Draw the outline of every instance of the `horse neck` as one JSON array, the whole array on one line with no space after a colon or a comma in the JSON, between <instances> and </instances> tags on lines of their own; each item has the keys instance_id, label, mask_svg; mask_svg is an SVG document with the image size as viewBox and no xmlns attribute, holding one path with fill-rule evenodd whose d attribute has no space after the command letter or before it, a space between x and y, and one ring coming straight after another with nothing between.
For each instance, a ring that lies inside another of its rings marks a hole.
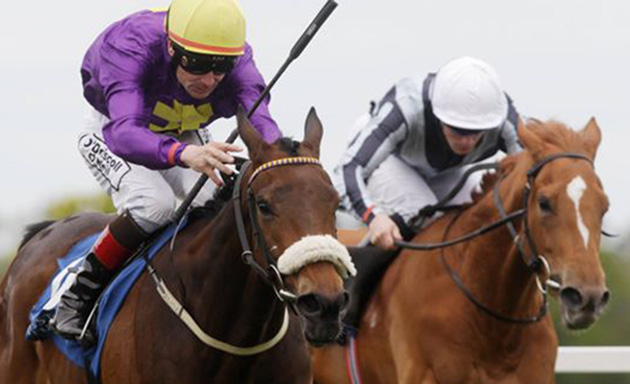
<instances>
[{"instance_id":1,"label":"horse neck","mask_svg":"<svg viewBox=\"0 0 630 384\"><path fill-rule=\"evenodd\" d=\"M541 298L537 290L533 272L526 265L513 241L512 237L504 226L463 245L460 249L464 249L458 262L462 262L460 268L463 280L468 283L473 296L490 308L495 309L505 316L516 318L532 317L537 314L541 304ZM525 154L521 154L513 169L499 182L499 191L505 210L508 214L523 208L523 201L526 179L526 172L530 165ZM493 191L489 192L458 219L465 224L449 237L464 234L500 219L493 197ZM522 218L517 218L513 223L518 232L522 233ZM481 318L496 321L484 313L478 312Z\"/></svg>"},{"instance_id":2,"label":"horse neck","mask_svg":"<svg viewBox=\"0 0 630 384\"><path fill-rule=\"evenodd\" d=\"M250 346L271 339L279 329L284 315L284 306L276 297L271 287L250 267L245 264L241 258L242 248L238 237L233 203L229 202L220 214L201 229L193 241L190 248L194 254L184 273L184 286L194 317L205 330L213 336L235 345ZM253 247L251 231L247 229L249 245ZM244 216L245 223L249 224L249 219Z\"/></svg>"}]
</instances>

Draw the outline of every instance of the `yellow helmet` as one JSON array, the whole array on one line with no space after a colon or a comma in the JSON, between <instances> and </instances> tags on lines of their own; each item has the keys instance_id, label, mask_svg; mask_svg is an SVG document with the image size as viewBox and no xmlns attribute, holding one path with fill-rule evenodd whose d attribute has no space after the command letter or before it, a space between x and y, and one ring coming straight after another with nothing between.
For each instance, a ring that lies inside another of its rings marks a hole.
<instances>
[{"instance_id":1,"label":"yellow helmet","mask_svg":"<svg viewBox=\"0 0 630 384\"><path fill-rule=\"evenodd\" d=\"M236 0L172 0L167 17L167 30L169 38L178 46L185 51L193 54L231 56L238 56L243 54L244 50L246 30L245 21L242 10Z\"/></svg>"}]
</instances>

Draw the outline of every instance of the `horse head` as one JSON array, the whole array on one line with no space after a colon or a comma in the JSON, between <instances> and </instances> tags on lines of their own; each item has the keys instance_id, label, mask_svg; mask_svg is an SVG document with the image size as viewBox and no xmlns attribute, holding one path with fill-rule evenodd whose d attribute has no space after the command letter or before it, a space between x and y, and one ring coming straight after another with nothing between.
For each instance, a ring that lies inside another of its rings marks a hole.
<instances>
[{"instance_id":1,"label":"horse head","mask_svg":"<svg viewBox=\"0 0 630 384\"><path fill-rule=\"evenodd\" d=\"M531 241L538 254L548 259L550 278L558 284L563 323L570 329L585 329L596 321L610 298L599 254L603 216L607 211L609 204L601 182L596 173L593 164L601 138L601 132L593 117L580 132L576 132L557 122L543 122L532 120L525 126L521 124L518 130L519 137L531 159L529 163L528 182L531 188L526 204L528 208L527 221Z\"/></svg>"},{"instance_id":2,"label":"horse head","mask_svg":"<svg viewBox=\"0 0 630 384\"><path fill-rule=\"evenodd\" d=\"M251 172L243 178L242 189L247 192L240 202L249 219L253 240L258 246L253 256L261 266L267 269L278 286L279 297L293 301L302 319L306 338L313 346L335 341L341 330L341 319L349 303L349 296L343 286L343 278L356 273L347 251L336 239L335 214L339 201L338 195L329 177L319 163L319 149L323 132L321 122L312 108L307 117L304 140L299 142L284 138L273 144L267 144L249 122L241 109L237 115L239 134L247 146L252 163Z\"/></svg>"}]
</instances>

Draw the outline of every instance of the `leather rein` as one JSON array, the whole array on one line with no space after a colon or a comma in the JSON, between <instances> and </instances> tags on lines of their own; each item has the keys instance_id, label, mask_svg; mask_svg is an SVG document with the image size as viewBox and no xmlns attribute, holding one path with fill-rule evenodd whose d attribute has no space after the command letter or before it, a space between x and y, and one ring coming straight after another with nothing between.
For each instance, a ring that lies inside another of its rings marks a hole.
<instances>
[{"instance_id":1,"label":"leather rein","mask_svg":"<svg viewBox=\"0 0 630 384\"><path fill-rule=\"evenodd\" d=\"M241 185L243 177L252 164L249 160L243 165L236 180L232 196L239 240L243 251L241 255L242 259L271 286L280 301L289 303L294 311L297 298L294 294L285 289L282 276L278 268L276 260L271 253L259 224L255 195L252 191L251 186L255 178L261 173L267 170L286 165L316 165L321 167L321 163L316 158L308 157L286 157L263 164L253 171L247 183L245 192L253 236L267 266L265 269L255 258L247 236L241 203L243 198Z\"/></svg>"},{"instance_id":2,"label":"leather rein","mask_svg":"<svg viewBox=\"0 0 630 384\"><path fill-rule=\"evenodd\" d=\"M296 313L295 302L297 298L293 293L285 290L282 276L278 269L276 260L271 256L271 251L267 246L258 221L255 196L251 189L252 182L261 172L277 167L287 165L317 165L321 167L321 163L316 158L306 157L291 157L277 160L266 163L254 170L247 183L246 191L248 208L253 234L267 264L267 269L255 260L250 246L245 227L241 205L243 177L251 165L251 161L245 161L236 179L232 196L239 239L243 250L241 255L245 263L251 267L273 288L279 300L287 303L292 310ZM147 269L154 282L158 294L171 310L189 329L198 339L208 346L233 355L242 356L250 356L262 353L274 347L284 338L288 330L290 316L286 306L284 310L284 316L280 328L272 338L262 343L248 347L235 346L217 339L204 332L191 315L172 293L168 288L151 263L144 254L147 265ZM235 178L228 178L227 182L232 183Z\"/></svg>"},{"instance_id":3,"label":"leather rein","mask_svg":"<svg viewBox=\"0 0 630 384\"><path fill-rule=\"evenodd\" d=\"M544 256L539 254L531 236L531 232L527 223L527 214L529 206L529 199L535 178L545 165L557 159L565 158L585 160L593 166L592 160L586 156L578 153L568 152L562 152L545 157L533 165L526 173L527 179L523 195L523 208L507 214L499 193L499 186L502 179L498 181L493 189L494 203L501 218L490 224L455 239L447 240L448 233L463 211L457 214L449 224L444 233L442 242L419 244L410 242L396 241L395 245L403 248L417 250L429 250L442 249L441 256L442 263L459 289L479 309L491 316L502 321L521 324L528 324L537 322L544 318L547 312L547 285L558 290L559 284L551 280L541 281L539 275L543 271L549 278L550 272L549 264ZM474 297L458 273L454 271L446 261L444 254L444 248L468 241L502 226L506 225L522 259L535 276L537 286L543 297L542 303L537 315L517 318L505 316L486 306ZM447 207L442 205L459 191L471 173L485 169L498 169L498 164L480 164L467 172L449 195L437 204L421 211L421 215L431 215L438 210L447 210L455 207ZM524 237L519 234L512 221L518 218L522 218ZM604 235L608 236L607 232L601 231ZM529 252L525 251L527 246Z\"/></svg>"}]
</instances>

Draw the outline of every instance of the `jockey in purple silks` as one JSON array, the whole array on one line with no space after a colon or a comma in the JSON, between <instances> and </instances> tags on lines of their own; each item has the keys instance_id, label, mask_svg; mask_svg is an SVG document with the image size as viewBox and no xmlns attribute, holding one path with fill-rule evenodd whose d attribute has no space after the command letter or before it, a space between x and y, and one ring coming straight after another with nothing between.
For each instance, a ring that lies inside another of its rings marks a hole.
<instances>
[{"instance_id":1,"label":"jockey in purple silks","mask_svg":"<svg viewBox=\"0 0 630 384\"><path fill-rule=\"evenodd\" d=\"M205 127L218 118L235 116L239 104L249 109L266 86L253 61L252 49L245 41L245 20L236 0L173 0L168 11L141 11L112 24L94 42L85 56L81 70L85 98L93 108L87 120L88 131L79 138L79 149L94 176L111 197L119 214L106 228L93 247L78 271L75 282L62 296L53 323L57 332L64 337L76 339L80 337L88 315L97 297L114 274L150 234L169 221L175 210L177 198L183 198L196 182L200 172L206 174L218 187L223 183L217 172L233 173L227 165L235 160L229 153L242 150L239 146L213 141ZM269 114L266 99L251 117L252 123L268 143L274 141L282 135ZM215 185L202 189L192 204L200 205L211 199Z\"/></svg>"}]
</instances>

